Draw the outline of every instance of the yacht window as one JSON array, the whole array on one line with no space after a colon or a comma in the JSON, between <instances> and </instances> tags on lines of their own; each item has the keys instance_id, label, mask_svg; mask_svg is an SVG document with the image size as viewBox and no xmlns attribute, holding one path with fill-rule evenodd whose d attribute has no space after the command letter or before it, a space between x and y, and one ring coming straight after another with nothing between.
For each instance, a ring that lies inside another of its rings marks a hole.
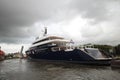
<instances>
[{"instance_id":1,"label":"yacht window","mask_svg":"<svg viewBox=\"0 0 120 80\"><path fill-rule=\"evenodd\" d=\"M34 44L44 41L49 40L49 38L45 38L47 39L40 40L36 42L32 43Z\"/></svg>"}]
</instances>

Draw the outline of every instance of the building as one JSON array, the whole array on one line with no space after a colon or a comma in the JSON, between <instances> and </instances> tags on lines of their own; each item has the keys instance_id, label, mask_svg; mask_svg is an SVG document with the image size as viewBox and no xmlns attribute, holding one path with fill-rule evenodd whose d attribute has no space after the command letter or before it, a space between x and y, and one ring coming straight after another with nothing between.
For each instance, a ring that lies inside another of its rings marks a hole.
<instances>
[{"instance_id":1,"label":"building","mask_svg":"<svg viewBox=\"0 0 120 80\"><path fill-rule=\"evenodd\" d=\"M0 52L0 61L3 60L4 60L5 56L5 54L1 49Z\"/></svg>"}]
</instances>

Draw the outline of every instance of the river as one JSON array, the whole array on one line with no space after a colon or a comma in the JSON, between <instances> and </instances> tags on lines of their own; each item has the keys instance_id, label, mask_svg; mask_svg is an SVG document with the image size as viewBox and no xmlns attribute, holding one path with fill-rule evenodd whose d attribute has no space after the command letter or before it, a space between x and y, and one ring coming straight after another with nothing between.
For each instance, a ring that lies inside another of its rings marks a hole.
<instances>
[{"instance_id":1,"label":"river","mask_svg":"<svg viewBox=\"0 0 120 80\"><path fill-rule=\"evenodd\" d=\"M109 66L92 66L76 64L66 63L62 63L52 62L54 63L43 61L32 61L24 59L10 59L12 60L8 60L0 61L0 80L120 80L120 70L118 69L119 70L114 70Z\"/></svg>"}]
</instances>

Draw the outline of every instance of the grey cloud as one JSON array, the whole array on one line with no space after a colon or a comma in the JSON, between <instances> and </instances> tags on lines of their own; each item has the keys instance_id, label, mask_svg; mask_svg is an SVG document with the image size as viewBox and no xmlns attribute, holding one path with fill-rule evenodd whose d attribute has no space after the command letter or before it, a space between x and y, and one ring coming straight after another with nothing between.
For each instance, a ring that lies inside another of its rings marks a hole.
<instances>
[{"instance_id":1,"label":"grey cloud","mask_svg":"<svg viewBox=\"0 0 120 80\"><path fill-rule=\"evenodd\" d=\"M119 12L120 6L120 1L118 0L74 0L76 1L72 1L71 5L70 3L70 8L74 10L76 10L77 14L79 15L79 14L84 18L88 19L90 21L89 26L89 27L84 26L81 31L82 35L82 37L86 38L86 43L88 39L90 42L103 43L116 44L120 43L120 41L118 40L120 40L119 36L120 26L119 28L120 24L119 22L120 20L120 10ZM96 27L95 29L92 27Z\"/></svg>"},{"instance_id":2,"label":"grey cloud","mask_svg":"<svg viewBox=\"0 0 120 80\"><path fill-rule=\"evenodd\" d=\"M101 35L103 33L103 29L102 28L98 26L99 27L93 26L86 26L82 28L81 33L82 37L88 38L92 38L90 37L94 38Z\"/></svg>"},{"instance_id":3,"label":"grey cloud","mask_svg":"<svg viewBox=\"0 0 120 80\"><path fill-rule=\"evenodd\" d=\"M109 20L110 9L108 9L108 6L110 6L117 3L120 3L120 1L118 0L74 0L76 1L73 0L73 1L70 6L72 6L69 8L72 8L76 10L76 12L77 10L80 15L81 13L83 18L94 19L94 21L93 19L94 23L98 23L96 22L100 23L98 22Z\"/></svg>"},{"instance_id":4,"label":"grey cloud","mask_svg":"<svg viewBox=\"0 0 120 80\"><path fill-rule=\"evenodd\" d=\"M19 42L15 39L18 38L22 38L29 37L34 35L34 32L32 32L33 26L30 25L32 25L36 22L38 21L42 22L47 20L52 19L52 16L53 18L56 12L57 14L57 10L58 10L63 6L61 5L66 5L63 2L63 0L58 1L54 0L0 0L0 39L1 37L0 42L8 42L13 40L13 42ZM6 38L9 40L5 41L7 39L3 37L8 37ZM10 39L11 38L13 39Z\"/></svg>"},{"instance_id":5,"label":"grey cloud","mask_svg":"<svg viewBox=\"0 0 120 80\"><path fill-rule=\"evenodd\" d=\"M40 26L37 28L35 28L33 24L36 22L40 22L42 24L45 22L49 24L52 24L62 22L66 23L68 22L78 15L83 16L81 17L89 20L87 21L91 21L89 28L88 27L84 27L81 31L83 39L84 38L91 39L91 42L94 38L94 37L104 43L104 41L106 42L108 41L113 42L113 40L117 42L120 42L118 41L119 39L115 36L119 36L119 29L120 22L119 24L120 18L120 10L119 12L120 6L120 1L118 0L0 0L0 43L20 43L20 41L24 43L26 40L26 42L30 40L27 40L32 38L30 37L37 36L38 33L39 35L39 32L42 27ZM108 40L106 37L111 33L112 30L106 29L113 26L116 27L113 32L111 37L110 35ZM105 29L98 26L104 24L104 22L108 25L105 25ZM98 31L92 31L96 29ZM111 38L116 38L116 40L114 39ZM93 25L94 27L94 28L92 27Z\"/></svg>"},{"instance_id":6,"label":"grey cloud","mask_svg":"<svg viewBox=\"0 0 120 80\"><path fill-rule=\"evenodd\" d=\"M55 3L50 3L50 1L47 2L46 0L35 0L37 1L31 0L1 0L0 3L1 3L0 6L0 15L1 19L0 17L1 26L22 26L29 25L35 22L35 21L44 20L50 18L53 11L54 11L55 7L52 5Z\"/></svg>"}]
</instances>

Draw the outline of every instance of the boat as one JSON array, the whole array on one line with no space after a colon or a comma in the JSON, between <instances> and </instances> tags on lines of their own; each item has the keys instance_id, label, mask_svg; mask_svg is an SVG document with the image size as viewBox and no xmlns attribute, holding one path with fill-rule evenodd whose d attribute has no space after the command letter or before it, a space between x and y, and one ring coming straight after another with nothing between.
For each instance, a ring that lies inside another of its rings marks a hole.
<instances>
[{"instance_id":1,"label":"boat","mask_svg":"<svg viewBox=\"0 0 120 80\"><path fill-rule=\"evenodd\" d=\"M111 60L111 68L114 69L120 69L120 58L115 58Z\"/></svg>"},{"instance_id":2,"label":"boat","mask_svg":"<svg viewBox=\"0 0 120 80\"><path fill-rule=\"evenodd\" d=\"M72 46L73 42L72 40L67 40L62 37L57 36L53 35L47 35L47 29L46 27L43 35L41 38L37 38L32 44L28 50L26 51L26 55L27 55L29 59L36 60L45 60L50 61L71 62L84 64L88 64L103 65L110 65L111 59L112 58L105 53L105 52L98 49L97 48L79 47Z\"/></svg>"}]
</instances>

